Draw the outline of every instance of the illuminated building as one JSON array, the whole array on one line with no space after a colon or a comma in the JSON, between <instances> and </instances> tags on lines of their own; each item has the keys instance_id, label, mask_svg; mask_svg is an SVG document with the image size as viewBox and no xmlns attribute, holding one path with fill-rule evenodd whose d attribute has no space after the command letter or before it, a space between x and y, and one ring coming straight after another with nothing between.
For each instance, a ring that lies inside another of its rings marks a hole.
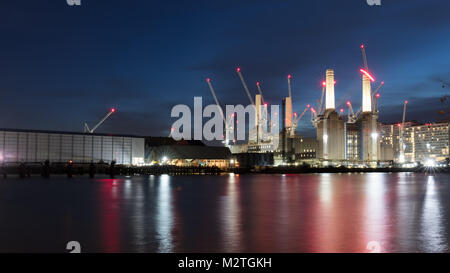
<instances>
[{"instance_id":1,"label":"illuminated building","mask_svg":"<svg viewBox=\"0 0 450 273\"><path fill-rule=\"evenodd\" d=\"M420 124L416 122L405 122L404 133L405 162L419 162L423 164L428 160L433 160L437 162L443 162L449 158L449 123L436 123ZM400 124L383 124L381 129L382 134L381 138L382 144L392 147L393 153L393 159L398 162L400 154L399 137Z\"/></svg>"},{"instance_id":2,"label":"illuminated building","mask_svg":"<svg viewBox=\"0 0 450 273\"><path fill-rule=\"evenodd\" d=\"M315 159L317 156L318 142L316 138L310 138L306 137L296 136L295 139L294 143L295 155L296 160L300 160Z\"/></svg>"},{"instance_id":3,"label":"illuminated building","mask_svg":"<svg viewBox=\"0 0 450 273\"><path fill-rule=\"evenodd\" d=\"M226 169L233 167L237 164L232 157L229 148L216 146L206 146L203 142L195 140L185 140L175 141L174 139L165 137L145 137L145 160L146 164L150 164L154 163L172 165L183 167L195 167L199 166L206 167L217 167L222 169Z\"/></svg>"},{"instance_id":4,"label":"illuminated building","mask_svg":"<svg viewBox=\"0 0 450 273\"><path fill-rule=\"evenodd\" d=\"M74 163L97 163L101 161L107 163L114 161L118 164L131 165L138 165L144 163L144 138L142 137L127 135L117 135L93 133L62 132L58 131L29 130L13 129L0 129L0 161L7 163L41 163L48 160L52 163L60 163L72 161Z\"/></svg>"},{"instance_id":5,"label":"illuminated building","mask_svg":"<svg viewBox=\"0 0 450 273\"><path fill-rule=\"evenodd\" d=\"M359 128L357 124L353 123L346 123L345 126L346 152L346 159L350 161L355 161L359 160L360 157L359 152L360 148L359 141Z\"/></svg>"}]
</instances>

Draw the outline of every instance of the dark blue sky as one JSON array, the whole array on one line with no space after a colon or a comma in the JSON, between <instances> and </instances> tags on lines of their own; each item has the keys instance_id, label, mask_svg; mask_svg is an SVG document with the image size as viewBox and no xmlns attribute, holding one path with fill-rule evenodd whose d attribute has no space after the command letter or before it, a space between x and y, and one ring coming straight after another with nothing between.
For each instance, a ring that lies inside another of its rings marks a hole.
<instances>
[{"instance_id":1,"label":"dark blue sky","mask_svg":"<svg viewBox=\"0 0 450 273\"><path fill-rule=\"evenodd\" d=\"M362 62L359 44L366 43L369 66L378 80L385 81L380 100L381 121L392 122L401 120L402 100L409 100L407 118L427 122L439 119L438 111L446 106L438 99L449 92L449 88L444 89L439 81L450 82L450 1L383 0L380 7L368 6L365 0L338 1L334 0L260 0L256 1L234 0L149 1L111 0L82 0L81 7L69 7L64 0L7 1L2 1L0 13L0 127L81 131L84 120L93 125L113 106L119 111L100 128L99 132L151 135L168 135L171 126L170 109L175 104L193 104L193 96L203 96L205 104L214 103L204 78L212 77L219 100L224 104L247 104L248 100L235 72L236 66L241 66L252 92L256 92L255 82L260 80L266 99L273 104L280 104L282 96L287 96L286 74L292 74L294 110L301 112L307 103L315 104L320 95L320 83L327 68L334 68L336 76L336 105L343 105L349 98L357 109L361 103L361 81L359 73ZM312 126L308 116L299 129L310 135Z\"/></svg>"}]
</instances>

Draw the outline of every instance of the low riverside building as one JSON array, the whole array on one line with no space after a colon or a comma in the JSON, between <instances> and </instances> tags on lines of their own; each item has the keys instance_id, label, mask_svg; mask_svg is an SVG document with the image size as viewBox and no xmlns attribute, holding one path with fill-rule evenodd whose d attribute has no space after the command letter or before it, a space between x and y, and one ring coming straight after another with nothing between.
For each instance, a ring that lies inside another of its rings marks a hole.
<instances>
[{"instance_id":1,"label":"low riverside building","mask_svg":"<svg viewBox=\"0 0 450 273\"><path fill-rule=\"evenodd\" d=\"M92 133L64 132L58 131L31 130L12 129L0 129L0 163L41 163L48 160L51 163L66 163L70 161L74 163L100 163L98 162L110 163L114 160L117 164L126 165L140 165L144 163L144 145L145 141L143 137L128 135L119 135Z\"/></svg>"},{"instance_id":2,"label":"low riverside building","mask_svg":"<svg viewBox=\"0 0 450 273\"><path fill-rule=\"evenodd\" d=\"M146 164L163 164L187 167L217 167L223 169L227 169L234 166L238 163L233 159L229 148L221 146L206 146L203 142L194 140L184 140L176 141L169 137L145 137L145 148L146 152L145 159Z\"/></svg>"}]
</instances>

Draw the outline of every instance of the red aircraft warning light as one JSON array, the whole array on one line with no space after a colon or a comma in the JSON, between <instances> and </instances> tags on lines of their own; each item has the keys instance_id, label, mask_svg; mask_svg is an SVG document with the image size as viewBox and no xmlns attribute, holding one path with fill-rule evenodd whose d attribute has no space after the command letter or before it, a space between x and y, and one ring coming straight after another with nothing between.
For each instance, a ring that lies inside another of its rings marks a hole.
<instances>
[{"instance_id":1,"label":"red aircraft warning light","mask_svg":"<svg viewBox=\"0 0 450 273\"><path fill-rule=\"evenodd\" d=\"M351 102L349 101L346 102L347 105L351 105Z\"/></svg>"},{"instance_id":2,"label":"red aircraft warning light","mask_svg":"<svg viewBox=\"0 0 450 273\"><path fill-rule=\"evenodd\" d=\"M292 79L290 78L292 77L290 73L287 77L288 79Z\"/></svg>"},{"instance_id":3,"label":"red aircraft warning light","mask_svg":"<svg viewBox=\"0 0 450 273\"><path fill-rule=\"evenodd\" d=\"M210 82L210 78L206 78L206 82L210 83L208 82Z\"/></svg>"},{"instance_id":4,"label":"red aircraft warning light","mask_svg":"<svg viewBox=\"0 0 450 273\"><path fill-rule=\"evenodd\" d=\"M343 108L340 108L340 111L341 113L345 111L344 110Z\"/></svg>"},{"instance_id":5,"label":"red aircraft warning light","mask_svg":"<svg viewBox=\"0 0 450 273\"><path fill-rule=\"evenodd\" d=\"M241 68L239 67L237 67L236 71L239 72L240 72Z\"/></svg>"},{"instance_id":6,"label":"red aircraft warning light","mask_svg":"<svg viewBox=\"0 0 450 273\"><path fill-rule=\"evenodd\" d=\"M111 108L111 112L113 113L117 110L115 108Z\"/></svg>"},{"instance_id":7,"label":"red aircraft warning light","mask_svg":"<svg viewBox=\"0 0 450 273\"><path fill-rule=\"evenodd\" d=\"M255 85L259 86L260 85L259 81L255 83L257 84Z\"/></svg>"},{"instance_id":8,"label":"red aircraft warning light","mask_svg":"<svg viewBox=\"0 0 450 273\"><path fill-rule=\"evenodd\" d=\"M407 104L408 102L406 99L404 103Z\"/></svg>"},{"instance_id":9,"label":"red aircraft warning light","mask_svg":"<svg viewBox=\"0 0 450 273\"><path fill-rule=\"evenodd\" d=\"M360 69L360 72L367 76L373 83L375 80L375 79L369 72L364 69Z\"/></svg>"},{"instance_id":10,"label":"red aircraft warning light","mask_svg":"<svg viewBox=\"0 0 450 273\"><path fill-rule=\"evenodd\" d=\"M380 94L378 92L376 95L376 98L379 98L380 96Z\"/></svg>"},{"instance_id":11,"label":"red aircraft warning light","mask_svg":"<svg viewBox=\"0 0 450 273\"><path fill-rule=\"evenodd\" d=\"M311 106L308 104L307 107L308 108Z\"/></svg>"},{"instance_id":12,"label":"red aircraft warning light","mask_svg":"<svg viewBox=\"0 0 450 273\"><path fill-rule=\"evenodd\" d=\"M325 88L326 84L326 81L323 81L322 83L322 87L323 85Z\"/></svg>"}]
</instances>

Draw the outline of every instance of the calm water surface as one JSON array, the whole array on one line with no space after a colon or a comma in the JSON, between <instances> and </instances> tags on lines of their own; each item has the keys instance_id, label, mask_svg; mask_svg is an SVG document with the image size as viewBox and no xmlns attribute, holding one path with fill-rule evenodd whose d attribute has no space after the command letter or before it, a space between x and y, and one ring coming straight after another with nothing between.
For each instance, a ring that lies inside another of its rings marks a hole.
<instances>
[{"instance_id":1,"label":"calm water surface","mask_svg":"<svg viewBox=\"0 0 450 273\"><path fill-rule=\"evenodd\" d=\"M373 241L379 242L382 252L448 252L450 241L450 174L431 175L406 173L393 174L383 173L362 174L310 174L288 175L159 176L110 179L68 178L63 177L20 179L16 178L0 179L0 252L64 252L68 241L80 241L83 252L367 252L367 243Z\"/></svg>"}]
</instances>

